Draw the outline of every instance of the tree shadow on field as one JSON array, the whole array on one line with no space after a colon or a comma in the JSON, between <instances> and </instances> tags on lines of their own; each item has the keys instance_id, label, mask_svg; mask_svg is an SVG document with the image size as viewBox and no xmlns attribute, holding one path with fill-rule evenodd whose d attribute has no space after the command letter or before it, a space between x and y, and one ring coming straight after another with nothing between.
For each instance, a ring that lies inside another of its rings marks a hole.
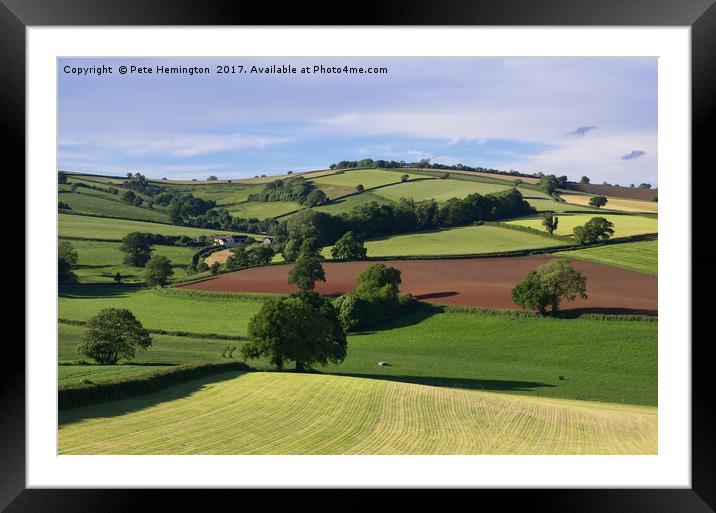
<instances>
[{"instance_id":1,"label":"tree shadow on field","mask_svg":"<svg viewBox=\"0 0 716 513\"><path fill-rule=\"evenodd\" d=\"M59 286L58 295L60 298L83 299L96 299L109 298L126 297L131 293L140 289L142 287L129 284L117 285L102 283L96 284L63 284Z\"/></svg>"},{"instance_id":2,"label":"tree shadow on field","mask_svg":"<svg viewBox=\"0 0 716 513\"><path fill-rule=\"evenodd\" d=\"M58 420L58 427L84 420L99 418L110 418L124 415L129 413L141 411L165 402L188 397L202 390L210 388L216 383L237 378L246 374L248 371L231 371L207 376L183 383L174 385L162 390L128 398L116 399L59 411Z\"/></svg>"},{"instance_id":3,"label":"tree shadow on field","mask_svg":"<svg viewBox=\"0 0 716 513\"><path fill-rule=\"evenodd\" d=\"M425 304L421 304L418 308L402 314L396 317L368 327L366 329L349 333L350 336L358 336L374 334L379 331L383 331L402 328L418 324L435 315L443 311L442 307L435 305Z\"/></svg>"},{"instance_id":4,"label":"tree shadow on field","mask_svg":"<svg viewBox=\"0 0 716 513\"><path fill-rule=\"evenodd\" d=\"M433 377L427 376L393 375L376 374L354 373L327 373L327 374L347 376L362 378L401 382L439 387L456 388L475 390L493 391L528 392L533 391L538 388L551 387L556 386L551 384L531 381L499 380L485 380L470 378Z\"/></svg>"}]
</instances>

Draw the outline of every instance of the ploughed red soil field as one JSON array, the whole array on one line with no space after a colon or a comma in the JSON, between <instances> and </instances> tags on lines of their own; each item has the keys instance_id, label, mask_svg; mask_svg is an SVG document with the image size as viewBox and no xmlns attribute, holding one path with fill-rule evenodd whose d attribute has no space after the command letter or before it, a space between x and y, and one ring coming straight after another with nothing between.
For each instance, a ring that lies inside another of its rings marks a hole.
<instances>
[{"instance_id":1,"label":"ploughed red soil field","mask_svg":"<svg viewBox=\"0 0 716 513\"><path fill-rule=\"evenodd\" d=\"M436 303L504 309L519 309L511 302L511 290L530 271L554 257L536 255L523 257L429 260L385 260L380 262L402 270L401 292L410 293L422 300ZM588 299L562 303L561 309L572 311L624 314L657 315L658 306L657 277L609 267L598 264L573 260L572 265L586 276ZM210 279L182 286L191 289L209 291L238 292L288 293L296 291L296 287L287 283L287 276L291 264L253 268L220 275ZM327 282L317 282L316 292L327 295L337 295L353 289L358 275L375 261L338 263L323 262Z\"/></svg>"}]
</instances>

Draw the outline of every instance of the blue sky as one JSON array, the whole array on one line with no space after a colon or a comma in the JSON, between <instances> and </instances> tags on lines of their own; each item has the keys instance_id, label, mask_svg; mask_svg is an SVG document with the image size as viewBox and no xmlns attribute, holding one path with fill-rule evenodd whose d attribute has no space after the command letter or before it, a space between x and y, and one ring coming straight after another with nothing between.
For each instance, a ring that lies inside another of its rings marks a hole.
<instances>
[{"instance_id":1,"label":"blue sky","mask_svg":"<svg viewBox=\"0 0 716 513\"><path fill-rule=\"evenodd\" d=\"M113 174L139 171L150 177L187 178L231 178L324 168L336 161L366 158L413 161L426 158L434 162L560 174L575 180L585 174L595 183L657 183L657 60L653 58L187 58L179 59L60 59L58 71L59 124L58 169ZM386 66L390 71L383 75L258 74L218 75L213 72L216 65L287 65ZM119 65L210 66L210 75L119 75ZM113 66L114 74L79 76L62 72L65 66L100 66Z\"/></svg>"}]
</instances>

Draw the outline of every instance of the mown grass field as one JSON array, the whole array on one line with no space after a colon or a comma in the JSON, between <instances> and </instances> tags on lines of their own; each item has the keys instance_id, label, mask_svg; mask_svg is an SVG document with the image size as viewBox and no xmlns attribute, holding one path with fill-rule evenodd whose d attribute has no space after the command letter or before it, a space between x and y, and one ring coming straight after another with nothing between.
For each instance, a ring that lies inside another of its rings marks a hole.
<instances>
[{"instance_id":1,"label":"mown grass field","mask_svg":"<svg viewBox=\"0 0 716 513\"><path fill-rule=\"evenodd\" d=\"M444 202L451 198L463 198L476 192L483 195L508 190L512 186L469 180L443 179L432 179L413 182L402 183L375 190L374 193L387 199L396 201L402 198L407 198L418 200L434 199L438 202ZM525 189L519 189L523 196L544 196L543 193Z\"/></svg>"},{"instance_id":2,"label":"mown grass field","mask_svg":"<svg viewBox=\"0 0 716 513\"><path fill-rule=\"evenodd\" d=\"M371 257L396 256L430 256L441 255L490 253L542 248L563 245L563 241L525 232L487 225L452 228L432 231L418 232L366 241L367 254ZM330 248L324 248L323 253L325 257L330 258Z\"/></svg>"},{"instance_id":3,"label":"mown grass field","mask_svg":"<svg viewBox=\"0 0 716 513\"><path fill-rule=\"evenodd\" d=\"M145 328L206 333L216 333L224 335L246 335L248 320L260 309L262 298L202 296L195 294L168 294L156 289L136 289L128 287L95 286L93 287L64 287L60 288L58 311L60 318L75 320L86 320L103 308L128 308L142 322Z\"/></svg>"},{"instance_id":4,"label":"mown grass field","mask_svg":"<svg viewBox=\"0 0 716 513\"><path fill-rule=\"evenodd\" d=\"M614 197L607 197L607 204L603 208L614 210L629 212L639 212L654 213L658 212L658 202L644 201ZM592 195L576 194L559 194L563 199L570 204L583 205L588 205Z\"/></svg>"},{"instance_id":5,"label":"mown grass field","mask_svg":"<svg viewBox=\"0 0 716 513\"><path fill-rule=\"evenodd\" d=\"M119 272L123 281L129 283L143 282L144 268L131 267L123 263L125 253L121 251L119 242L101 241L70 240L69 242L78 253L78 266L73 271L81 283L114 283L113 276ZM186 278L186 268L191 262L191 258L198 248L155 245L151 254L166 256L171 262L174 272L172 280L181 280Z\"/></svg>"},{"instance_id":6,"label":"mown grass field","mask_svg":"<svg viewBox=\"0 0 716 513\"><path fill-rule=\"evenodd\" d=\"M658 222L657 218L634 215L628 215L610 214L603 212L596 212L587 214L563 214L559 216L558 228L554 233L558 235L566 235L571 236L574 227L583 225L593 217L604 217L614 224L613 228L615 233L612 237L623 237L642 234L658 232ZM508 221L505 223L530 227L539 230L543 230L542 221L541 217L533 217L531 218L524 218Z\"/></svg>"},{"instance_id":7,"label":"mown grass field","mask_svg":"<svg viewBox=\"0 0 716 513\"><path fill-rule=\"evenodd\" d=\"M417 178L423 178L423 176L415 174L411 174L409 171L401 172L388 171L376 169L358 169L356 170L347 170L342 173L312 178L313 182L319 185L331 185L355 188L358 184L362 184L366 189L392 183L400 182L401 176L406 173L410 179Z\"/></svg>"},{"instance_id":8,"label":"mown grass field","mask_svg":"<svg viewBox=\"0 0 716 513\"><path fill-rule=\"evenodd\" d=\"M657 412L655 408L532 398L348 377L303 374L250 372L245 374L228 373L194 381L140 397L68 410L60 414L59 449L60 454L655 454L657 450Z\"/></svg>"},{"instance_id":9,"label":"mown grass field","mask_svg":"<svg viewBox=\"0 0 716 513\"><path fill-rule=\"evenodd\" d=\"M172 225L129 220L104 218L60 213L58 216L59 220L59 237L74 237L105 240L117 240L132 232L146 232L171 236L176 235L185 235L191 237L214 234L216 230L187 227Z\"/></svg>"},{"instance_id":10,"label":"mown grass field","mask_svg":"<svg viewBox=\"0 0 716 513\"><path fill-rule=\"evenodd\" d=\"M58 201L66 203L70 206L71 211L77 213L84 213L99 214L107 216L132 219L143 221L158 222L169 222L169 217L166 212L157 208L153 209L145 208L127 204L117 197L112 195L88 189L77 189L83 192L63 192L59 194Z\"/></svg>"},{"instance_id":11,"label":"mown grass field","mask_svg":"<svg viewBox=\"0 0 716 513\"><path fill-rule=\"evenodd\" d=\"M652 275L658 275L658 241L642 241L611 245L556 253L557 255L589 261L626 269Z\"/></svg>"},{"instance_id":12,"label":"mown grass field","mask_svg":"<svg viewBox=\"0 0 716 513\"><path fill-rule=\"evenodd\" d=\"M335 200L323 205L312 208L319 212L325 212L334 215L350 212L354 208L358 206L373 202L380 204L388 204L393 202L371 192L364 192L364 193L353 195L348 197Z\"/></svg>"}]
</instances>

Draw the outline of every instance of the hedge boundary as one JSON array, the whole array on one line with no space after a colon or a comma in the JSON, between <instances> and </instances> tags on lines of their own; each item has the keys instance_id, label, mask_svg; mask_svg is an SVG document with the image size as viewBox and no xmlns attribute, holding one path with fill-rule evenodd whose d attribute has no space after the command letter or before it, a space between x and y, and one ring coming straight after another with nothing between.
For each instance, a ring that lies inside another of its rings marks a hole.
<instances>
[{"instance_id":1,"label":"hedge boundary","mask_svg":"<svg viewBox=\"0 0 716 513\"><path fill-rule=\"evenodd\" d=\"M181 365L143 375L132 377L127 379L102 381L95 383L85 383L66 385L59 385L58 390L58 407L60 411L96 403L138 396L154 392L176 385L214 374L234 371L238 372L242 371L246 372L256 370L242 362L234 361L232 362L198 362Z\"/></svg>"}]
</instances>

